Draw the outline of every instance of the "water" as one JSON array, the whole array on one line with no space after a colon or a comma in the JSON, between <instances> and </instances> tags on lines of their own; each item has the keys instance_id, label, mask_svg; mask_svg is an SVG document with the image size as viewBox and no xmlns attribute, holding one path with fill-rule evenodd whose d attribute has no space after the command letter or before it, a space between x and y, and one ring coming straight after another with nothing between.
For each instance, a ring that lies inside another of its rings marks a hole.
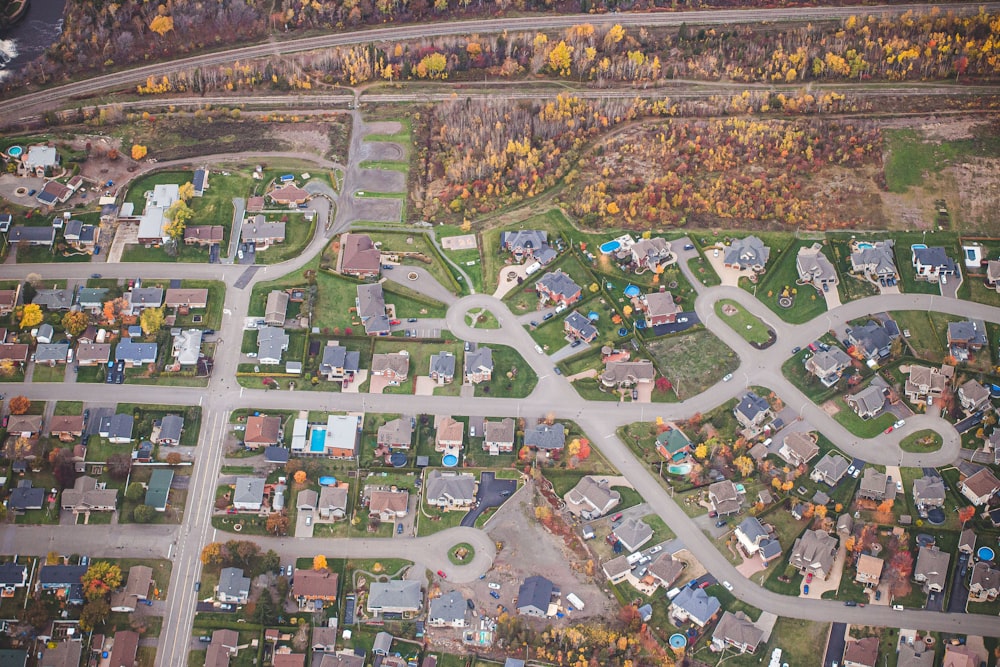
<instances>
[{"instance_id":1,"label":"water","mask_svg":"<svg viewBox=\"0 0 1000 667\"><path fill-rule=\"evenodd\" d=\"M32 0L26 16L16 24L0 32L0 79L7 72L19 69L39 56L56 41L62 30L66 0Z\"/></svg>"}]
</instances>

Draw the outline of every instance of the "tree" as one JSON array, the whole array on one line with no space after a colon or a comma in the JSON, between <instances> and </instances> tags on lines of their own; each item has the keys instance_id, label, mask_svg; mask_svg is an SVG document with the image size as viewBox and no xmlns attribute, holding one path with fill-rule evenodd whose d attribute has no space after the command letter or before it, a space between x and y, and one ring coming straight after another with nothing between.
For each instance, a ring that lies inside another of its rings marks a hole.
<instances>
[{"instance_id":1,"label":"tree","mask_svg":"<svg viewBox=\"0 0 1000 667\"><path fill-rule=\"evenodd\" d=\"M25 329L33 327L42 323L44 318L40 306L36 304L28 304L23 306L20 323L20 328Z\"/></svg>"},{"instance_id":2,"label":"tree","mask_svg":"<svg viewBox=\"0 0 1000 667\"><path fill-rule=\"evenodd\" d=\"M0 377L10 378L14 376L17 370L15 363L9 359L0 360Z\"/></svg>"},{"instance_id":3,"label":"tree","mask_svg":"<svg viewBox=\"0 0 1000 667\"><path fill-rule=\"evenodd\" d=\"M668 378L660 376L662 377L657 378L654 384L656 390L662 393L666 393L672 389L672 383Z\"/></svg>"},{"instance_id":4,"label":"tree","mask_svg":"<svg viewBox=\"0 0 1000 667\"><path fill-rule=\"evenodd\" d=\"M90 321L89 315L85 312L81 310L79 311L69 311L63 315L62 321L62 325L66 332L73 336L77 336L84 332L89 325Z\"/></svg>"},{"instance_id":5,"label":"tree","mask_svg":"<svg viewBox=\"0 0 1000 667\"><path fill-rule=\"evenodd\" d=\"M754 463L752 459L746 456L741 456L734 459L733 463L740 472L743 477L748 477L754 470Z\"/></svg>"},{"instance_id":6,"label":"tree","mask_svg":"<svg viewBox=\"0 0 1000 667\"><path fill-rule=\"evenodd\" d=\"M140 318L140 325L145 335L150 336L154 335L160 331L164 321L164 310L161 306L160 308L147 308L143 309Z\"/></svg>"},{"instance_id":7,"label":"tree","mask_svg":"<svg viewBox=\"0 0 1000 667\"><path fill-rule=\"evenodd\" d=\"M970 520L975 516L975 511L976 511L974 506L963 506L958 512L958 517L960 521L964 524Z\"/></svg>"},{"instance_id":8,"label":"tree","mask_svg":"<svg viewBox=\"0 0 1000 667\"><path fill-rule=\"evenodd\" d=\"M176 452L170 452L165 459L166 463L170 465L175 466L181 463L182 457L180 453Z\"/></svg>"},{"instance_id":9,"label":"tree","mask_svg":"<svg viewBox=\"0 0 1000 667\"><path fill-rule=\"evenodd\" d=\"M817 504L814 509L814 516L821 518L825 518L827 514L828 509L827 509L826 505Z\"/></svg>"},{"instance_id":10,"label":"tree","mask_svg":"<svg viewBox=\"0 0 1000 667\"><path fill-rule=\"evenodd\" d=\"M110 612L110 605L104 598L88 601L82 609L79 621L81 630L89 632L102 625Z\"/></svg>"},{"instance_id":11,"label":"tree","mask_svg":"<svg viewBox=\"0 0 1000 667\"><path fill-rule=\"evenodd\" d=\"M89 600L102 599L121 586L122 582L122 574L119 566L107 561L94 561L81 578L85 597Z\"/></svg>"},{"instance_id":12,"label":"tree","mask_svg":"<svg viewBox=\"0 0 1000 667\"><path fill-rule=\"evenodd\" d=\"M135 503L143 499L146 491L142 483L137 482L133 482L126 488L124 496L126 500Z\"/></svg>"},{"instance_id":13,"label":"tree","mask_svg":"<svg viewBox=\"0 0 1000 667\"><path fill-rule=\"evenodd\" d=\"M31 401L26 397L22 395L19 395L12 398L9 402L9 409L11 414L16 415L25 415L31 406Z\"/></svg>"},{"instance_id":14,"label":"tree","mask_svg":"<svg viewBox=\"0 0 1000 667\"><path fill-rule=\"evenodd\" d=\"M294 475L293 479L297 484L301 484L305 483L307 479L307 473L303 470L298 470Z\"/></svg>"},{"instance_id":15,"label":"tree","mask_svg":"<svg viewBox=\"0 0 1000 667\"><path fill-rule=\"evenodd\" d=\"M143 145L137 144L133 144L131 148L131 155L132 159L137 161L143 159L147 154L147 147Z\"/></svg>"},{"instance_id":16,"label":"tree","mask_svg":"<svg viewBox=\"0 0 1000 667\"><path fill-rule=\"evenodd\" d=\"M116 480L123 480L127 478L130 472L132 462L129 454L121 453L116 453L108 457L107 463L109 475Z\"/></svg>"},{"instance_id":17,"label":"tree","mask_svg":"<svg viewBox=\"0 0 1000 667\"><path fill-rule=\"evenodd\" d=\"M220 565L223 561L222 548L222 544L218 542L214 542L206 545L202 550L200 557L202 564L208 566Z\"/></svg>"},{"instance_id":18,"label":"tree","mask_svg":"<svg viewBox=\"0 0 1000 667\"><path fill-rule=\"evenodd\" d=\"M178 195L181 200L188 201L194 197L194 188L193 183L189 181L183 184L179 187Z\"/></svg>"},{"instance_id":19,"label":"tree","mask_svg":"<svg viewBox=\"0 0 1000 667\"><path fill-rule=\"evenodd\" d=\"M460 226L460 230L467 233L471 230L472 224L470 220L466 218Z\"/></svg>"},{"instance_id":20,"label":"tree","mask_svg":"<svg viewBox=\"0 0 1000 667\"><path fill-rule=\"evenodd\" d=\"M141 504L135 507L133 511L133 520L137 523L149 523L154 519L157 513L156 509L149 505Z\"/></svg>"},{"instance_id":21,"label":"tree","mask_svg":"<svg viewBox=\"0 0 1000 667\"><path fill-rule=\"evenodd\" d=\"M317 571L326 570L328 567L327 560L325 556L321 554L314 556L312 570Z\"/></svg>"},{"instance_id":22,"label":"tree","mask_svg":"<svg viewBox=\"0 0 1000 667\"><path fill-rule=\"evenodd\" d=\"M708 447L705 443L701 443L696 446L694 454L696 458L700 460L705 460L708 455Z\"/></svg>"},{"instance_id":23,"label":"tree","mask_svg":"<svg viewBox=\"0 0 1000 667\"><path fill-rule=\"evenodd\" d=\"M279 513L273 513L268 516L266 523L266 528L269 533L276 535L286 535L290 522L287 514L281 512Z\"/></svg>"},{"instance_id":24,"label":"tree","mask_svg":"<svg viewBox=\"0 0 1000 667\"><path fill-rule=\"evenodd\" d=\"M117 298L103 303L102 314L105 321L109 324L114 324L124 313L128 312L129 305L122 296Z\"/></svg>"},{"instance_id":25,"label":"tree","mask_svg":"<svg viewBox=\"0 0 1000 667\"><path fill-rule=\"evenodd\" d=\"M166 235L175 241L182 240L186 225L194 216L194 212L185 201L179 200L168 208L164 215L168 222L165 228Z\"/></svg>"},{"instance_id":26,"label":"tree","mask_svg":"<svg viewBox=\"0 0 1000 667\"><path fill-rule=\"evenodd\" d=\"M172 17L163 15L159 15L154 17L149 26L150 30L156 33L162 37L168 32L172 31L174 26Z\"/></svg>"},{"instance_id":27,"label":"tree","mask_svg":"<svg viewBox=\"0 0 1000 667\"><path fill-rule=\"evenodd\" d=\"M586 460L591 454L591 448L588 440L584 438L580 438L580 449L577 458L581 460Z\"/></svg>"},{"instance_id":28,"label":"tree","mask_svg":"<svg viewBox=\"0 0 1000 667\"><path fill-rule=\"evenodd\" d=\"M50 613L47 605L41 598L32 598L28 606L24 608L20 614L20 618L21 622L31 626L38 631L43 630L49 622L50 618Z\"/></svg>"}]
</instances>

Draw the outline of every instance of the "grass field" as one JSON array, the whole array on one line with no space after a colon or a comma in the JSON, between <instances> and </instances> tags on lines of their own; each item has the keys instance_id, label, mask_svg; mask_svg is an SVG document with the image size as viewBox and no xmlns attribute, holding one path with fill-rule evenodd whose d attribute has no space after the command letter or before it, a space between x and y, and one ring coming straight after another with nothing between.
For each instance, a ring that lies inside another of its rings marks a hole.
<instances>
[{"instance_id":1,"label":"grass field","mask_svg":"<svg viewBox=\"0 0 1000 667\"><path fill-rule=\"evenodd\" d=\"M508 346L490 345L493 352L494 371L491 381L475 385L475 397L493 397L524 398L532 392L537 382L537 374L516 350ZM516 375L511 378L507 378L506 374L516 368Z\"/></svg>"},{"instance_id":2,"label":"grass field","mask_svg":"<svg viewBox=\"0 0 1000 667\"><path fill-rule=\"evenodd\" d=\"M750 343L763 344L769 341L771 337L771 331L760 319L742 308L737 302L729 299L720 299L715 306L715 311L719 318L737 332ZM731 314L727 314L723 310L727 305L736 310Z\"/></svg>"},{"instance_id":3,"label":"grass field","mask_svg":"<svg viewBox=\"0 0 1000 667\"><path fill-rule=\"evenodd\" d=\"M701 257L688 259L688 266L692 273L701 280L701 283L706 286L716 286L722 283L718 275L709 263L708 263Z\"/></svg>"},{"instance_id":4,"label":"grass field","mask_svg":"<svg viewBox=\"0 0 1000 667\"><path fill-rule=\"evenodd\" d=\"M895 422L895 417L892 413L884 412L873 419L863 420L849 407L843 398L839 396L833 400L839 411L833 415L835 420L855 435L864 438L873 438Z\"/></svg>"},{"instance_id":5,"label":"grass field","mask_svg":"<svg viewBox=\"0 0 1000 667\"><path fill-rule=\"evenodd\" d=\"M681 334L659 338L647 343L647 348L660 371L664 375L673 383L675 393L682 400L700 393L721 380L724 375L735 370L739 364L739 359L733 351L707 329L696 329Z\"/></svg>"},{"instance_id":6,"label":"grass field","mask_svg":"<svg viewBox=\"0 0 1000 667\"><path fill-rule=\"evenodd\" d=\"M947 141L925 141L926 136L915 130L886 130L884 134L888 157L885 166L886 185L891 192L899 193L907 191L910 186L922 185L924 172L937 172L963 158L977 156L1000 156L1000 138L993 136Z\"/></svg>"},{"instance_id":7,"label":"grass field","mask_svg":"<svg viewBox=\"0 0 1000 667\"><path fill-rule=\"evenodd\" d=\"M312 239L316 224L316 216L310 221L303 215L290 216L289 221L286 225L286 237L284 243L274 245L261 252L255 253L257 263L266 265L280 263L299 255ZM229 247L223 244L223 248Z\"/></svg>"},{"instance_id":8,"label":"grass field","mask_svg":"<svg viewBox=\"0 0 1000 667\"><path fill-rule=\"evenodd\" d=\"M923 429L905 437L901 442L900 446L903 451L917 453L927 453L936 451L942 446L942 437L936 432L929 429Z\"/></svg>"}]
</instances>

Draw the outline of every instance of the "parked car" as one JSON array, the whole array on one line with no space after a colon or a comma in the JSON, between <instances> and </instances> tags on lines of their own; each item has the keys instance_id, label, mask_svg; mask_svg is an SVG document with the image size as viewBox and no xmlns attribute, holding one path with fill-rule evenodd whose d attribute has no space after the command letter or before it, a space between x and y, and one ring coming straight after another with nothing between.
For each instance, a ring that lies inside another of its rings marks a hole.
<instances>
[{"instance_id":1,"label":"parked car","mask_svg":"<svg viewBox=\"0 0 1000 667\"><path fill-rule=\"evenodd\" d=\"M307 526L311 526L312 522L312 516L310 515L305 517L305 525Z\"/></svg>"},{"instance_id":2,"label":"parked car","mask_svg":"<svg viewBox=\"0 0 1000 667\"><path fill-rule=\"evenodd\" d=\"M543 320L548 320L554 317L554 313L553 312L549 312L543 316Z\"/></svg>"},{"instance_id":3,"label":"parked car","mask_svg":"<svg viewBox=\"0 0 1000 667\"><path fill-rule=\"evenodd\" d=\"M807 595L809 594L809 585L807 584L803 586L803 593Z\"/></svg>"},{"instance_id":4,"label":"parked car","mask_svg":"<svg viewBox=\"0 0 1000 667\"><path fill-rule=\"evenodd\" d=\"M500 595L495 591L490 591L490 596L498 600L500 599Z\"/></svg>"},{"instance_id":5,"label":"parked car","mask_svg":"<svg viewBox=\"0 0 1000 667\"><path fill-rule=\"evenodd\" d=\"M718 516L718 512L714 510L713 510L709 512L708 516L711 518L715 518Z\"/></svg>"},{"instance_id":6,"label":"parked car","mask_svg":"<svg viewBox=\"0 0 1000 667\"><path fill-rule=\"evenodd\" d=\"M677 324L678 323L687 323L690 319L686 317L680 317L676 319Z\"/></svg>"},{"instance_id":7,"label":"parked car","mask_svg":"<svg viewBox=\"0 0 1000 667\"><path fill-rule=\"evenodd\" d=\"M573 348L580 346L582 344L582 340L578 339L576 340L575 340L571 343L570 347Z\"/></svg>"},{"instance_id":8,"label":"parked car","mask_svg":"<svg viewBox=\"0 0 1000 667\"><path fill-rule=\"evenodd\" d=\"M201 587L201 582L197 580L194 584L194 590L195 592L199 592Z\"/></svg>"},{"instance_id":9,"label":"parked car","mask_svg":"<svg viewBox=\"0 0 1000 667\"><path fill-rule=\"evenodd\" d=\"M814 576L812 572L808 572L806 576L805 581L807 584L812 582Z\"/></svg>"},{"instance_id":10,"label":"parked car","mask_svg":"<svg viewBox=\"0 0 1000 667\"><path fill-rule=\"evenodd\" d=\"M889 427L885 429L884 433L887 434L891 433L894 431L895 427L894 425L890 425Z\"/></svg>"},{"instance_id":11,"label":"parked car","mask_svg":"<svg viewBox=\"0 0 1000 667\"><path fill-rule=\"evenodd\" d=\"M857 606L857 602L849 600L845 602L845 606L852 607L853 607Z\"/></svg>"},{"instance_id":12,"label":"parked car","mask_svg":"<svg viewBox=\"0 0 1000 667\"><path fill-rule=\"evenodd\" d=\"M560 367L554 367L554 373L557 375L562 375L562 371L558 368Z\"/></svg>"},{"instance_id":13,"label":"parked car","mask_svg":"<svg viewBox=\"0 0 1000 667\"><path fill-rule=\"evenodd\" d=\"M494 582L488 582L488 587L493 590L500 590L502 586L498 583Z\"/></svg>"},{"instance_id":14,"label":"parked car","mask_svg":"<svg viewBox=\"0 0 1000 667\"><path fill-rule=\"evenodd\" d=\"M447 576L445 572L441 570L438 570L436 574L442 578L447 578Z\"/></svg>"},{"instance_id":15,"label":"parked car","mask_svg":"<svg viewBox=\"0 0 1000 667\"><path fill-rule=\"evenodd\" d=\"M722 378L723 382L727 382L733 379L733 375L732 373L728 373Z\"/></svg>"},{"instance_id":16,"label":"parked car","mask_svg":"<svg viewBox=\"0 0 1000 667\"><path fill-rule=\"evenodd\" d=\"M715 523L716 528L717 527L722 527L727 525L727 521L723 519L720 520Z\"/></svg>"},{"instance_id":17,"label":"parked car","mask_svg":"<svg viewBox=\"0 0 1000 667\"><path fill-rule=\"evenodd\" d=\"M412 317L407 319L407 322L417 322L417 318L412 318Z\"/></svg>"},{"instance_id":18,"label":"parked car","mask_svg":"<svg viewBox=\"0 0 1000 667\"><path fill-rule=\"evenodd\" d=\"M534 320L533 319L530 323L530 326L534 328L536 328L539 326L539 322Z\"/></svg>"},{"instance_id":19,"label":"parked car","mask_svg":"<svg viewBox=\"0 0 1000 667\"><path fill-rule=\"evenodd\" d=\"M475 604L473 600L469 599L465 601L467 602L467 608L474 611L475 609Z\"/></svg>"},{"instance_id":20,"label":"parked car","mask_svg":"<svg viewBox=\"0 0 1000 667\"><path fill-rule=\"evenodd\" d=\"M801 347L797 346L795 346L794 348L793 346L791 353L794 354L795 354L801 351Z\"/></svg>"},{"instance_id":21,"label":"parked car","mask_svg":"<svg viewBox=\"0 0 1000 667\"><path fill-rule=\"evenodd\" d=\"M394 319L389 321L391 326L396 326L401 324L401 320L397 319Z\"/></svg>"},{"instance_id":22,"label":"parked car","mask_svg":"<svg viewBox=\"0 0 1000 667\"><path fill-rule=\"evenodd\" d=\"M397 535L401 535L403 533L404 527L402 523L401 523L397 525Z\"/></svg>"},{"instance_id":23,"label":"parked car","mask_svg":"<svg viewBox=\"0 0 1000 667\"><path fill-rule=\"evenodd\" d=\"M696 249L695 248L693 244L687 244L683 246L683 249L688 251Z\"/></svg>"},{"instance_id":24,"label":"parked car","mask_svg":"<svg viewBox=\"0 0 1000 667\"><path fill-rule=\"evenodd\" d=\"M723 581L722 584L728 591L733 591L733 587L731 583L727 581Z\"/></svg>"},{"instance_id":25,"label":"parked car","mask_svg":"<svg viewBox=\"0 0 1000 667\"><path fill-rule=\"evenodd\" d=\"M905 424L905 420L899 420L894 423L893 427L897 429L901 428L906 425Z\"/></svg>"},{"instance_id":26,"label":"parked car","mask_svg":"<svg viewBox=\"0 0 1000 667\"><path fill-rule=\"evenodd\" d=\"M848 475L853 476L856 471L856 467L853 464L848 468L847 473Z\"/></svg>"}]
</instances>

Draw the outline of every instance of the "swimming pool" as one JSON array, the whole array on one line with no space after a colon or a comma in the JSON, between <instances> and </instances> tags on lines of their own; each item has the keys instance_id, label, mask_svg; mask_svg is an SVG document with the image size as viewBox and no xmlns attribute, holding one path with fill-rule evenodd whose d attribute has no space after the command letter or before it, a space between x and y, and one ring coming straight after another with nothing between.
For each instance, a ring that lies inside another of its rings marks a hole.
<instances>
[{"instance_id":1,"label":"swimming pool","mask_svg":"<svg viewBox=\"0 0 1000 667\"><path fill-rule=\"evenodd\" d=\"M989 547L985 546L979 548L977 552L977 557L982 561L990 562L994 559L995 555L994 550Z\"/></svg>"},{"instance_id":2,"label":"swimming pool","mask_svg":"<svg viewBox=\"0 0 1000 667\"><path fill-rule=\"evenodd\" d=\"M926 245L921 243L922 244L913 244L911 245L911 249L926 249L927 247Z\"/></svg>"},{"instance_id":3,"label":"swimming pool","mask_svg":"<svg viewBox=\"0 0 1000 667\"><path fill-rule=\"evenodd\" d=\"M689 473L692 468L692 464L688 463L683 463L679 464L674 464L668 465L668 473L676 475L685 475Z\"/></svg>"},{"instance_id":4,"label":"swimming pool","mask_svg":"<svg viewBox=\"0 0 1000 667\"><path fill-rule=\"evenodd\" d=\"M613 240L605 243L600 246L600 250L604 255L610 254L616 251L621 247L621 243L617 240Z\"/></svg>"},{"instance_id":5,"label":"swimming pool","mask_svg":"<svg viewBox=\"0 0 1000 667\"><path fill-rule=\"evenodd\" d=\"M874 244L866 242L858 242L856 245L857 249L869 249L874 248Z\"/></svg>"},{"instance_id":6,"label":"swimming pool","mask_svg":"<svg viewBox=\"0 0 1000 667\"><path fill-rule=\"evenodd\" d=\"M23 153L23 149L20 145L15 145L8 148L7 152L10 157L16 159L20 157Z\"/></svg>"},{"instance_id":7,"label":"swimming pool","mask_svg":"<svg viewBox=\"0 0 1000 667\"><path fill-rule=\"evenodd\" d=\"M309 451L316 453L325 451L326 435L326 428L314 428L311 433L310 438L310 444Z\"/></svg>"},{"instance_id":8,"label":"swimming pool","mask_svg":"<svg viewBox=\"0 0 1000 667\"><path fill-rule=\"evenodd\" d=\"M323 476L319 478L319 484L322 486L332 486L336 485L336 478L331 476Z\"/></svg>"},{"instance_id":9,"label":"swimming pool","mask_svg":"<svg viewBox=\"0 0 1000 667\"><path fill-rule=\"evenodd\" d=\"M455 467L458 462L458 456L454 454L444 454L442 461L442 465L446 467Z\"/></svg>"},{"instance_id":10,"label":"swimming pool","mask_svg":"<svg viewBox=\"0 0 1000 667\"><path fill-rule=\"evenodd\" d=\"M684 635L679 633L675 633L670 636L669 641L670 646L675 649L680 649L684 648L688 644L687 639Z\"/></svg>"},{"instance_id":11,"label":"swimming pool","mask_svg":"<svg viewBox=\"0 0 1000 667\"><path fill-rule=\"evenodd\" d=\"M624 295L631 298L632 297L638 296L641 292L640 288L634 285L629 284L624 290Z\"/></svg>"}]
</instances>

